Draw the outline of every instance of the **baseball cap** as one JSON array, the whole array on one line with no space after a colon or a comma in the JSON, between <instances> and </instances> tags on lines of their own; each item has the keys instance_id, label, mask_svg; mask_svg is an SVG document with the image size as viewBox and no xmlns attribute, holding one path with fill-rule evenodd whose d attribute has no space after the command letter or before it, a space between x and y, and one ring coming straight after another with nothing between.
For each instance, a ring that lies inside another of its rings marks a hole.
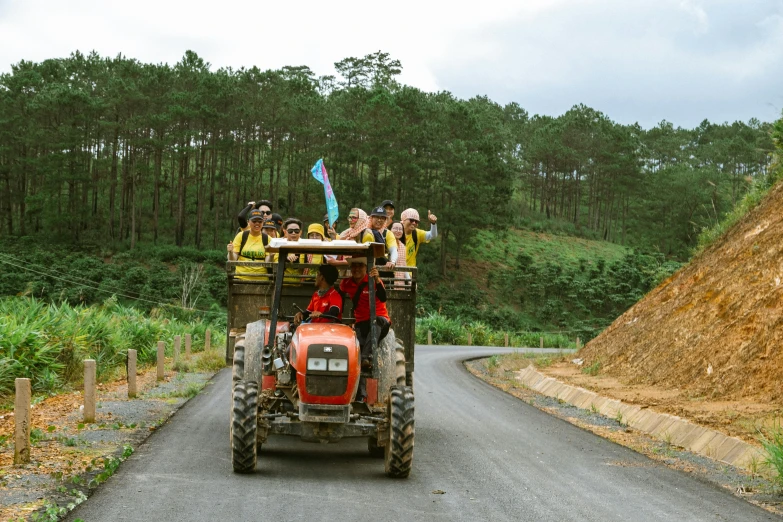
<instances>
[{"instance_id":1,"label":"baseball cap","mask_svg":"<svg viewBox=\"0 0 783 522\"><path fill-rule=\"evenodd\" d=\"M395 208L395 206L392 200L386 200L382 202L380 206L381 207L392 206L390 207Z\"/></svg>"},{"instance_id":2,"label":"baseball cap","mask_svg":"<svg viewBox=\"0 0 783 522\"><path fill-rule=\"evenodd\" d=\"M274 220L270 219L268 219L263 222L262 228L270 228L275 229L277 228L275 223Z\"/></svg>"},{"instance_id":3,"label":"baseball cap","mask_svg":"<svg viewBox=\"0 0 783 522\"><path fill-rule=\"evenodd\" d=\"M354 264L354 263L358 264L362 264L366 265L367 261L366 257L352 257L347 259L347 260L349 264Z\"/></svg>"},{"instance_id":4,"label":"baseball cap","mask_svg":"<svg viewBox=\"0 0 783 522\"><path fill-rule=\"evenodd\" d=\"M264 220L264 215L261 211L257 209L254 209L249 212L248 217L248 221L257 220Z\"/></svg>"},{"instance_id":5,"label":"baseball cap","mask_svg":"<svg viewBox=\"0 0 783 522\"><path fill-rule=\"evenodd\" d=\"M270 218L276 225L278 227L282 226L283 222L283 219L281 215L277 213L273 213L270 217Z\"/></svg>"},{"instance_id":6,"label":"baseball cap","mask_svg":"<svg viewBox=\"0 0 783 522\"><path fill-rule=\"evenodd\" d=\"M386 214L385 210L383 206L380 206L375 208L371 211L370 216L375 217L387 217Z\"/></svg>"}]
</instances>

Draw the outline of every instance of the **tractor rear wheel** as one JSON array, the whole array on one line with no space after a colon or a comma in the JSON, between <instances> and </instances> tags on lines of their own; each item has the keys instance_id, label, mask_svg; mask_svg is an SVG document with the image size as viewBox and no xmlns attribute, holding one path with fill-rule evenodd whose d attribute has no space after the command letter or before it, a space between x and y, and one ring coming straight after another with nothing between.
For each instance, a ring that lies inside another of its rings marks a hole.
<instances>
[{"instance_id":1,"label":"tractor rear wheel","mask_svg":"<svg viewBox=\"0 0 783 522\"><path fill-rule=\"evenodd\" d=\"M255 469L257 458L257 420L258 398L258 383L250 381L241 381L234 383L231 425L231 442L233 470L238 473L250 473Z\"/></svg>"},{"instance_id":2,"label":"tractor rear wheel","mask_svg":"<svg viewBox=\"0 0 783 522\"><path fill-rule=\"evenodd\" d=\"M393 386L391 390L388 405L389 427L389 439L385 447L385 471L387 476L394 478L405 478L409 476L412 467L415 429L414 422L414 396L411 388L404 386Z\"/></svg>"}]
</instances>

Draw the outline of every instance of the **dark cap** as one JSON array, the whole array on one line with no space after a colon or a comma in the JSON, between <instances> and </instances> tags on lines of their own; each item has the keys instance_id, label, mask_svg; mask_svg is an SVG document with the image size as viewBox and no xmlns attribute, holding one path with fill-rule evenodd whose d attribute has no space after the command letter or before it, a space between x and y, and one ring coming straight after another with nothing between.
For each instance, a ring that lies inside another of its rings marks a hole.
<instances>
[{"instance_id":1,"label":"dark cap","mask_svg":"<svg viewBox=\"0 0 783 522\"><path fill-rule=\"evenodd\" d=\"M271 220L275 222L275 223L278 227L282 226L283 222L283 219L281 215L277 213L273 213L270 217Z\"/></svg>"},{"instance_id":2,"label":"dark cap","mask_svg":"<svg viewBox=\"0 0 783 522\"><path fill-rule=\"evenodd\" d=\"M264 219L264 215L261 211L257 209L254 209L249 212L248 217L248 221L259 220L263 221Z\"/></svg>"},{"instance_id":3,"label":"dark cap","mask_svg":"<svg viewBox=\"0 0 783 522\"><path fill-rule=\"evenodd\" d=\"M327 283L331 285L335 283L339 276L338 270L334 266L322 264L318 267L319 272L325 279Z\"/></svg>"},{"instance_id":4,"label":"dark cap","mask_svg":"<svg viewBox=\"0 0 783 522\"><path fill-rule=\"evenodd\" d=\"M267 220L263 222L262 228L269 228L276 229L277 227L275 222L271 219L267 219Z\"/></svg>"},{"instance_id":5,"label":"dark cap","mask_svg":"<svg viewBox=\"0 0 783 522\"><path fill-rule=\"evenodd\" d=\"M394 210L395 206L393 202L393 201L390 200L386 200L382 202L380 206L382 207L391 206Z\"/></svg>"},{"instance_id":6,"label":"dark cap","mask_svg":"<svg viewBox=\"0 0 783 522\"><path fill-rule=\"evenodd\" d=\"M371 212L370 216L373 217L382 217L386 218L386 212L383 206L379 206L379 207L374 208Z\"/></svg>"}]
</instances>

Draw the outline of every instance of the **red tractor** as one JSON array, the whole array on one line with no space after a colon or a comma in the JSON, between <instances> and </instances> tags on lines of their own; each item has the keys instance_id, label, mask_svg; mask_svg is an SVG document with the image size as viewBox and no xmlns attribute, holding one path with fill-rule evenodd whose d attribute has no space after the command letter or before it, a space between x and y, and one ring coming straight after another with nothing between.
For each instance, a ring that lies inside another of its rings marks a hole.
<instances>
[{"instance_id":1,"label":"red tractor","mask_svg":"<svg viewBox=\"0 0 783 522\"><path fill-rule=\"evenodd\" d=\"M260 449L270 435L291 435L309 442L333 443L347 437L366 437L371 455L384 457L387 477L406 478L411 472L414 441L414 396L412 386L412 364L407 367L405 350L392 329L380 344L372 341L372 371L362 375L360 367L360 347L349 317L338 323L304 323L295 328L291 322L294 310L284 313L283 307L305 308L314 289L306 282L313 277L301 273L318 265L294 264L287 261L288 254L315 254L365 257L371 270L374 257L382 255L383 245L341 241L325 242L310 240L291 242L273 238L266 250L279 254L279 263L267 264L273 276L256 280L235 278L232 267L251 263L229 262L229 325L231 329L229 347L233 349L232 404L230 434L233 470L239 473L252 472L256 466ZM397 301L415 302L415 278L396 280L392 278L385 281L388 296L397 291ZM253 308L257 309L259 319L242 325L230 316L247 315ZM367 401L354 401L361 376L367 380ZM371 324L375 323L375 283L369 278ZM401 313L400 320L412 330L413 313ZM395 328L398 320L393 303L390 312ZM293 277L303 282L295 284L290 282ZM344 299L344 303L350 306L352 300Z\"/></svg>"}]
</instances>

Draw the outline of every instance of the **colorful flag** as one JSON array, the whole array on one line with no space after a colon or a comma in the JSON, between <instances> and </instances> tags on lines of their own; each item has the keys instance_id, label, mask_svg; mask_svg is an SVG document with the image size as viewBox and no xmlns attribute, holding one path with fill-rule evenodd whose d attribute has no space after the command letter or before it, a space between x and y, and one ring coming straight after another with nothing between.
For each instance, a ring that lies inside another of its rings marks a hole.
<instances>
[{"instance_id":1,"label":"colorful flag","mask_svg":"<svg viewBox=\"0 0 783 522\"><path fill-rule=\"evenodd\" d=\"M326 169L321 158L319 159L311 170L314 178L324 185L324 190L325 194L327 211L329 219L330 226L333 226L339 216L338 204L331 187Z\"/></svg>"}]
</instances>

